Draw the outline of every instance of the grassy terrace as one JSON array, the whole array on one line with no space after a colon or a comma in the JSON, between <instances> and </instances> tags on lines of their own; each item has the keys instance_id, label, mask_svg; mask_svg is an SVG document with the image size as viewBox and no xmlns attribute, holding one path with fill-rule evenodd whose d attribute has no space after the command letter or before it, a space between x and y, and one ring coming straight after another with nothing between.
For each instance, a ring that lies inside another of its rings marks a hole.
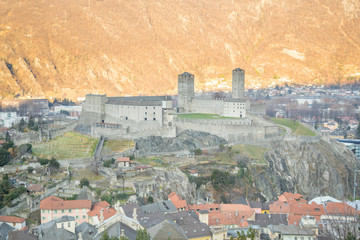
<instances>
[{"instance_id":1,"label":"grassy terrace","mask_svg":"<svg viewBox=\"0 0 360 240\"><path fill-rule=\"evenodd\" d=\"M113 152L122 152L124 151L135 147L135 142L134 142L130 140L107 140L109 141L105 141L104 147L110 148L109 149Z\"/></svg>"},{"instance_id":2,"label":"grassy terrace","mask_svg":"<svg viewBox=\"0 0 360 240\"><path fill-rule=\"evenodd\" d=\"M195 113L188 113L184 114L177 114L177 118L182 119L237 119L239 118L229 117L225 117L215 114L196 113Z\"/></svg>"},{"instance_id":3,"label":"grassy terrace","mask_svg":"<svg viewBox=\"0 0 360 240\"><path fill-rule=\"evenodd\" d=\"M261 164L266 164L266 163L264 159L264 155L265 153L268 149L258 146L253 145L239 144L240 145L235 145L231 147L231 151L225 152L220 153L215 159L219 161L226 164L237 164L237 163L234 159L234 155L236 154L240 154L244 155L250 159L256 161L256 163Z\"/></svg>"},{"instance_id":4,"label":"grassy terrace","mask_svg":"<svg viewBox=\"0 0 360 240\"><path fill-rule=\"evenodd\" d=\"M63 135L51 140L52 141L37 144L33 145L33 154L38 157L45 158L49 158L54 157L57 159L69 159L80 158L91 157L97 145L98 139L88 137L79 133L73 132L68 132Z\"/></svg>"},{"instance_id":5,"label":"grassy terrace","mask_svg":"<svg viewBox=\"0 0 360 240\"><path fill-rule=\"evenodd\" d=\"M288 127L291 129L292 133L295 133L296 135L305 136L315 136L316 134L312 131L297 121L296 120L279 118L272 118L272 120L274 123Z\"/></svg>"}]
</instances>

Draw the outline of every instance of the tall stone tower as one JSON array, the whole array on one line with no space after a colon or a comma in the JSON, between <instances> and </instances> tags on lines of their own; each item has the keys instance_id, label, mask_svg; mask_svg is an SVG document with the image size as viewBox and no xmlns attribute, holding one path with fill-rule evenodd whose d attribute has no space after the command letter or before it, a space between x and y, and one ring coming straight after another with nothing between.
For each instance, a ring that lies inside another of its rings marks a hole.
<instances>
[{"instance_id":1,"label":"tall stone tower","mask_svg":"<svg viewBox=\"0 0 360 240\"><path fill-rule=\"evenodd\" d=\"M186 112L190 110L190 104L191 100L194 96L194 75L191 74L187 72L178 75L178 108L180 112Z\"/></svg>"},{"instance_id":2,"label":"tall stone tower","mask_svg":"<svg viewBox=\"0 0 360 240\"><path fill-rule=\"evenodd\" d=\"M244 99L244 95L245 89L244 90L245 80L245 72L244 70L240 68L237 68L232 71L232 98L237 99Z\"/></svg>"}]
</instances>

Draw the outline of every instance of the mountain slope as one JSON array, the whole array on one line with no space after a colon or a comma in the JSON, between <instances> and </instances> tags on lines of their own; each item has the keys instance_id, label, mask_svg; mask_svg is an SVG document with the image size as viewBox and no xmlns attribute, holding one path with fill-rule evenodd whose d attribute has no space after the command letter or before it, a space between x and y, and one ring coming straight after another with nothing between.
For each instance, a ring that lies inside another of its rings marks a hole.
<instances>
[{"instance_id":1,"label":"mountain slope","mask_svg":"<svg viewBox=\"0 0 360 240\"><path fill-rule=\"evenodd\" d=\"M0 10L0 91L2 96L26 95L41 96L68 97L74 98L89 93L105 93L109 95L166 94L177 93L177 74L187 70L195 74L197 83L220 78L231 79L231 69L240 66L246 70L248 86L259 83L265 86L283 77L301 83L344 83L347 77L360 72L360 3L355 0L293 0L289 1L277 0L177 0L170 1L160 0L79 0L75 1L65 0L2 0ZM205 88L198 84L198 89Z\"/></svg>"}]
</instances>

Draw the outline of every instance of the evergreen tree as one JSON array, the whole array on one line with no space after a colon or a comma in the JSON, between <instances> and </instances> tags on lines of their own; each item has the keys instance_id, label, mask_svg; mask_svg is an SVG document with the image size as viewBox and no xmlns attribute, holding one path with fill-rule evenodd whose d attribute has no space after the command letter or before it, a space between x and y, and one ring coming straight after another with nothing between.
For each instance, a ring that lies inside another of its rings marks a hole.
<instances>
[{"instance_id":1,"label":"evergreen tree","mask_svg":"<svg viewBox=\"0 0 360 240\"><path fill-rule=\"evenodd\" d=\"M136 240L149 240L151 239L150 235L147 231L146 229L141 229L137 231L137 233Z\"/></svg>"},{"instance_id":2,"label":"evergreen tree","mask_svg":"<svg viewBox=\"0 0 360 240\"><path fill-rule=\"evenodd\" d=\"M26 123L24 119L22 118L21 117L20 123L18 125L18 131L23 132L24 131L26 127Z\"/></svg>"},{"instance_id":3,"label":"evergreen tree","mask_svg":"<svg viewBox=\"0 0 360 240\"><path fill-rule=\"evenodd\" d=\"M356 137L355 135L356 139L360 139L360 122L359 124L356 131Z\"/></svg>"},{"instance_id":4,"label":"evergreen tree","mask_svg":"<svg viewBox=\"0 0 360 240\"><path fill-rule=\"evenodd\" d=\"M28 122L28 126L32 131L34 128L35 124L32 116L31 116Z\"/></svg>"},{"instance_id":5,"label":"evergreen tree","mask_svg":"<svg viewBox=\"0 0 360 240\"><path fill-rule=\"evenodd\" d=\"M7 142L11 141L10 133L8 131L6 132L5 141Z\"/></svg>"}]
</instances>

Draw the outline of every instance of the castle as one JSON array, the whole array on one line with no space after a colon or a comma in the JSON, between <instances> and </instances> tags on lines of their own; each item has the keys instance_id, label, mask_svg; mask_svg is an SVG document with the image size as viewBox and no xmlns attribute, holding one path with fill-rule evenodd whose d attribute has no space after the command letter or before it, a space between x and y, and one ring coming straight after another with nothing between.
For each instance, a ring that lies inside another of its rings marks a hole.
<instances>
[{"instance_id":1,"label":"castle","mask_svg":"<svg viewBox=\"0 0 360 240\"><path fill-rule=\"evenodd\" d=\"M263 120L255 115L265 115L265 105L257 105L251 106L250 101L245 99L245 71L239 68L235 68L232 73L232 97L221 99L205 99L195 96L194 87L194 75L186 72L178 75L178 89L177 106L173 107L173 99L169 96L148 96L126 97L108 97L105 95L98 95L88 94L83 104L79 125L91 126L91 133L94 137L105 136L111 138L123 138L132 139L154 135L166 137L174 137L183 130L189 129L208 132L222 137L229 141L239 141L245 139L262 139L268 136L278 135L278 131ZM178 114L186 114L188 113L205 113L218 115L220 119L194 119L178 118Z\"/></svg>"}]
</instances>

